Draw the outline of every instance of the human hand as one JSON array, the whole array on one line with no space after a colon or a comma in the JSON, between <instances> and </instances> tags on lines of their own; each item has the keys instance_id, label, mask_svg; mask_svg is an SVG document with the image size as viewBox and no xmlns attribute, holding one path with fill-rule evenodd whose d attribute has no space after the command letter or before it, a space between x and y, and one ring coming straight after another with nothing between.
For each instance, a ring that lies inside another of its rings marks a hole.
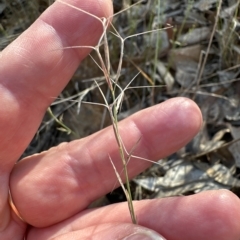
<instances>
[{"instance_id":1,"label":"human hand","mask_svg":"<svg viewBox=\"0 0 240 240\"><path fill-rule=\"evenodd\" d=\"M24 33L13 43L0 53L0 94L1 98L0 115L0 176L1 180L0 193L0 239L7 240L23 239L24 234L28 240L69 239L122 239L136 232L146 232L141 226L154 230L168 239L225 239L230 240L239 239L240 233L240 203L238 198L233 194L225 190L204 192L193 196L149 200L133 202L140 227L132 224L126 203L112 205L97 209L85 209L90 203L112 190L116 177L108 158L109 154L119 172L122 166L114 136L111 128L107 128L86 138L69 143L65 143L40 154L29 157L16 164L15 163L29 144L36 131L47 108L55 97L60 93L69 80L82 59L90 52L85 49L75 49L51 51L68 46L95 45L101 33L101 28L98 22L87 15L56 2ZM201 114L197 106L190 100L182 98L176 98L142 111L121 122L120 129L126 148L130 149L141 136L141 140L135 150L136 155L150 159L157 160L174 152L186 144L199 130L201 126ZM81 8L98 16L108 16L112 14L111 1L89 0L68 0L69 3ZM135 176L149 166L148 162L132 159L128 165L130 178ZM13 200L22 217L27 222L24 222L13 212L8 203L9 185L12 193ZM138 235L134 239L141 239Z\"/></svg>"}]
</instances>

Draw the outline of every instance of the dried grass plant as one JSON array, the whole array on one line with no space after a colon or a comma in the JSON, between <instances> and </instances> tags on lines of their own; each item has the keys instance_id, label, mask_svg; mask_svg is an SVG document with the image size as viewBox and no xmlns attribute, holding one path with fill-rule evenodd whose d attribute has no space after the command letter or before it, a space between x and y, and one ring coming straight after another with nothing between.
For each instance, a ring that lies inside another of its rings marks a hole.
<instances>
[{"instance_id":1,"label":"dried grass plant","mask_svg":"<svg viewBox=\"0 0 240 240\"><path fill-rule=\"evenodd\" d=\"M137 224L137 219L134 210L131 191L127 165L132 157L152 162L151 160L141 158L133 155L135 147L136 147L140 139L135 143L130 152L127 152L121 137L119 129L118 114L121 108L124 97L125 91L129 89L131 84L140 73L144 74L140 71L124 88L120 86L119 79L121 74L124 52L124 44L126 40L141 35L159 31L163 29L157 29L131 35L123 38L116 29L111 22L111 19L116 16L116 14L107 18L100 18L90 13L69 4L61 0L56 0L63 4L76 10L86 14L94 18L101 23L103 31L98 43L95 47L89 46L72 46L66 47L63 49L82 48L88 48L94 50L97 54L98 59L97 60L92 57L92 59L97 65L101 71L108 86L110 93L112 101L113 102L109 103L105 95L101 89L97 81L94 82L101 94L105 104L96 103L92 103L81 101L81 103L95 104L103 106L107 109L110 116L116 141L118 146L119 152L120 157L122 162L124 178L126 182L126 187L124 186L123 181L121 177L121 171L120 173L116 170L110 155L109 157L118 180L118 181L122 188L127 200L128 206L132 221L135 224ZM120 40L120 49L118 65L116 73L112 75L111 62L109 52L108 34L111 34ZM144 1L142 0L117 13L119 14L140 3ZM107 29L111 26L112 31L108 33ZM69 131L68 127L65 131ZM100 50L103 48L103 51Z\"/></svg>"}]
</instances>

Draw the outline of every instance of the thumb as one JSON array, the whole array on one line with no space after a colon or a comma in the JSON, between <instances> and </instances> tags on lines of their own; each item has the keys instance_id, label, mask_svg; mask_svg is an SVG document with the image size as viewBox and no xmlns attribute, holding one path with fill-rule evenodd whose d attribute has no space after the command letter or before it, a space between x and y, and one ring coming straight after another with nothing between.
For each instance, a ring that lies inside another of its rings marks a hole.
<instances>
[{"instance_id":1,"label":"thumb","mask_svg":"<svg viewBox=\"0 0 240 240\"><path fill-rule=\"evenodd\" d=\"M110 240L114 239L131 240L167 240L156 232L152 230L138 225L121 223L109 223L107 224L103 224L97 225L67 233L58 235L60 232L54 234L54 237L48 235L46 239L57 240L79 239L83 240L92 239L96 240L101 239ZM31 240L36 239L36 235L34 234L30 234L27 239ZM41 238L37 238L38 239L42 239L41 236L37 235Z\"/></svg>"},{"instance_id":2,"label":"thumb","mask_svg":"<svg viewBox=\"0 0 240 240\"><path fill-rule=\"evenodd\" d=\"M150 229L143 227L139 226L135 226L131 234L123 238L123 240L166 240L165 238L160 235L156 232Z\"/></svg>"}]
</instances>

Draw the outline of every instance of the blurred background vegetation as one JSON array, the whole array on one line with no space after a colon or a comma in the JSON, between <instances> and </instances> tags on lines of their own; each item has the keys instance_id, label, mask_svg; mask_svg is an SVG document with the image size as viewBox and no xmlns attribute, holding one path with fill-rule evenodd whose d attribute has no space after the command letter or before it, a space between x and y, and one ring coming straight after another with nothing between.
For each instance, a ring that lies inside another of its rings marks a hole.
<instances>
[{"instance_id":1,"label":"blurred background vegetation","mask_svg":"<svg viewBox=\"0 0 240 240\"><path fill-rule=\"evenodd\" d=\"M193 99L199 106L203 114L204 124L201 132L186 146L143 173L132 182L133 194L136 199L193 194L205 190L223 188L229 189L239 195L240 182L239 178L240 170L240 67L240 0L146 0L114 17L113 24L123 38L134 34L156 29L163 29L151 33L130 38L125 43L125 53L123 61L121 84L124 88L136 74L140 73L131 85L132 88L127 91L119 117L120 120L142 109L164 101L172 97L183 96ZM109 93L102 74L91 58L87 58L76 72L66 88L51 106L51 114L47 113L36 135L23 156L43 151L62 142L87 136L109 125L110 121L106 111L100 106L82 104L82 100L90 102L102 103L101 96L93 81L98 81L107 97ZM52 0L0 0L0 50L2 50L34 22L41 13L55 1ZM119 58L120 40L109 33L109 44L113 78ZM136 3L134 0L113 0L115 14L116 13ZM119 188L106 198L102 204L124 200L124 196Z\"/></svg>"}]
</instances>

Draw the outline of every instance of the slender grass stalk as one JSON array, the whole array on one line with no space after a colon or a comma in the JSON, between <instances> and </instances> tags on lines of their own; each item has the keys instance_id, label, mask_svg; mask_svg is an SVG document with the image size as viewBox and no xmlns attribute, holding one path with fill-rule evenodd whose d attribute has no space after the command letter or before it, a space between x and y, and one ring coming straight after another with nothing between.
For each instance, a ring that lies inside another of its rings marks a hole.
<instances>
[{"instance_id":1,"label":"slender grass stalk","mask_svg":"<svg viewBox=\"0 0 240 240\"><path fill-rule=\"evenodd\" d=\"M208 46L206 51L205 56L203 60L203 62L199 71L197 75L196 74L197 78L196 85L196 90L198 90L203 74L205 68L205 64L206 65L210 50L213 40L215 33L217 29L218 22L221 9L222 5L222 0L219 0L218 3L217 11L215 19L215 21L212 32L210 38Z\"/></svg>"},{"instance_id":2,"label":"slender grass stalk","mask_svg":"<svg viewBox=\"0 0 240 240\"><path fill-rule=\"evenodd\" d=\"M133 201L131 192L129 175L127 166L130 160L133 155L132 154L137 144L140 140L137 141L132 150L128 153L121 138L118 121L118 113L121 107L122 102L124 97L124 93L128 88L132 82L137 76L140 72L130 81L124 89L122 89L118 82L121 75L122 64L123 60L124 52L124 43L127 39L139 36L148 33L159 31L160 29L145 32L131 35L124 38L122 38L114 26L110 23L110 19L114 16L110 16L107 20L107 18L99 18L83 10L69 4L61 0L56 0L63 4L75 9L92 17L101 23L103 31L98 43L95 47L89 46L79 46L67 47L63 49L76 48L88 48L93 50L97 53L98 61L97 61L92 58L103 74L109 90L111 96L112 102L110 105L104 94L97 81L95 83L99 90L104 100L105 104L98 104L106 107L109 113L111 120L116 141L118 148L120 158L122 162L124 178L126 182L126 187L125 187L119 174L116 169L110 156L109 157L112 164L118 180L125 194L127 201L131 219L134 224L137 224L137 219L134 210ZM120 55L118 64L116 74L114 74L114 79L112 79L111 74L111 67L107 33L107 29L110 24L114 32L110 32L119 39L121 43L120 48ZM100 49L103 45L104 57L103 59ZM137 3L143 2L142 0Z\"/></svg>"},{"instance_id":3,"label":"slender grass stalk","mask_svg":"<svg viewBox=\"0 0 240 240\"><path fill-rule=\"evenodd\" d=\"M157 63L159 51L159 43L160 35L158 30L157 34L157 38L155 46L156 51L155 49L154 64L154 66L152 78L155 86L155 78L154 76L156 75L157 67ZM158 0L157 4L158 8L157 13L157 22L160 22L160 12L161 0Z\"/></svg>"}]
</instances>

